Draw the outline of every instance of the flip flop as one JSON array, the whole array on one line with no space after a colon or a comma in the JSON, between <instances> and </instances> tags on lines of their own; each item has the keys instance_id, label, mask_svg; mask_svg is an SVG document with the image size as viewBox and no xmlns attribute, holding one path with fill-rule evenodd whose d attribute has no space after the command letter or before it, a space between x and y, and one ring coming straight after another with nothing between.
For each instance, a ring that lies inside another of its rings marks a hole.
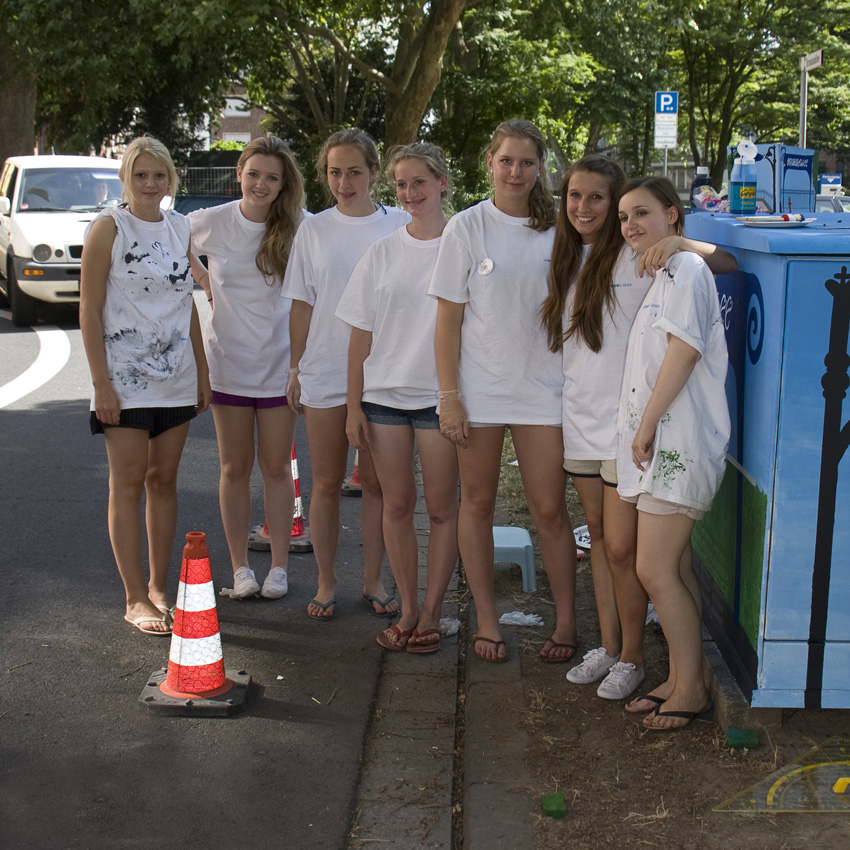
<instances>
[{"instance_id":1,"label":"flip flop","mask_svg":"<svg viewBox=\"0 0 850 850\"><path fill-rule=\"evenodd\" d=\"M430 628L419 633L415 628L412 632L413 642L409 641L406 646L407 652L419 654L431 653L440 650L441 646L441 634L439 628ZM437 634L437 640L421 644L417 642L418 638L432 635Z\"/></svg>"},{"instance_id":2,"label":"flip flop","mask_svg":"<svg viewBox=\"0 0 850 850\"><path fill-rule=\"evenodd\" d=\"M392 651L400 652L404 651L407 646L409 639L414 633L415 629L405 630L401 630L396 624L392 624L389 628L379 633L376 637L376 642L386 649ZM404 641L404 643L394 643L387 638L385 634L386 631L392 631L396 636L397 641Z\"/></svg>"},{"instance_id":3,"label":"flip flop","mask_svg":"<svg viewBox=\"0 0 850 850\"><path fill-rule=\"evenodd\" d=\"M646 694L646 695L638 697L630 701L625 707L625 712L632 714L646 714L654 711L667 700L666 699L652 694ZM653 703L655 707L654 708L646 709L630 710L628 706L643 700L645 700Z\"/></svg>"},{"instance_id":4,"label":"flip flop","mask_svg":"<svg viewBox=\"0 0 850 850\"><path fill-rule=\"evenodd\" d=\"M390 594L386 599L382 600L374 596L369 596L364 593L362 597L369 608L372 615L376 617L386 618L398 616L401 612L400 609L392 612L386 610L380 613L374 610L374 603L386 609L388 603L395 600L394 594Z\"/></svg>"},{"instance_id":5,"label":"flip flop","mask_svg":"<svg viewBox=\"0 0 850 850\"><path fill-rule=\"evenodd\" d=\"M494 645L498 649L499 646L505 646L505 642L503 640L497 641L476 635L475 634L472 639L474 649L476 642L482 641ZM493 663L505 663L509 660L507 655L501 657L497 656L493 658L481 656L476 653L477 657L484 662Z\"/></svg>"},{"instance_id":6,"label":"flip flop","mask_svg":"<svg viewBox=\"0 0 850 850\"><path fill-rule=\"evenodd\" d=\"M557 648L571 649L573 652L568 655L552 657L538 653L539 660L544 663L564 663L573 660L577 650L577 646L573 644L558 643L549 639L550 649L559 649Z\"/></svg>"},{"instance_id":7,"label":"flip flop","mask_svg":"<svg viewBox=\"0 0 850 850\"><path fill-rule=\"evenodd\" d=\"M170 617L173 621L176 610L176 605L168 607L157 605L157 609L166 617Z\"/></svg>"},{"instance_id":8,"label":"flip flop","mask_svg":"<svg viewBox=\"0 0 850 850\"><path fill-rule=\"evenodd\" d=\"M656 709L647 715L643 722L644 728L654 731L663 732L668 732L677 731L685 728L690 725L691 721L712 709L712 704L708 703L701 711L662 711ZM655 716L662 717L674 717L686 719L686 723L676 726L658 726L648 725L645 721Z\"/></svg>"},{"instance_id":9,"label":"flip flop","mask_svg":"<svg viewBox=\"0 0 850 850\"><path fill-rule=\"evenodd\" d=\"M144 614L133 618L125 615L123 619L144 634L159 636L165 635L170 636L172 632L171 626L164 630L158 630L143 628L142 624L147 623L162 623L168 625L165 616L159 617Z\"/></svg>"},{"instance_id":10,"label":"flip flop","mask_svg":"<svg viewBox=\"0 0 850 850\"><path fill-rule=\"evenodd\" d=\"M324 603L320 602L314 598L310 600L310 604L314 605L322 609L322 611L327 611L327 608L337 603L335 597ZM309 610L307 612L309 617L316 620L323 621L329 621L333 619L335 615L335 611L329 616L312 614Z\"/></svg>"}]
</instances>

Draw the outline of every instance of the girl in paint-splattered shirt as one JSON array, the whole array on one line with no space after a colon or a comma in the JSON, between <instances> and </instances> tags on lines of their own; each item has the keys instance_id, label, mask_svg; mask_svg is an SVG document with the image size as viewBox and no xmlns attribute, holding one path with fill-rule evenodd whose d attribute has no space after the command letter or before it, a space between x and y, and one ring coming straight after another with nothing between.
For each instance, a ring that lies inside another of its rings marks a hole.
<instances>
[{"instance_id":1,"label":"girl in paint-splattered shirt","mask_svg":"<svg viewBox=\"0 0 850 850\"><path fill-rule=\"evenodd\" d=\"M698 591L687 586L694 574L681 566L689 560L690 537L694 524L709 508L723 476L731 426L724 387L728 362L724 332L714 280L703 260L693 253L676 253L657 273L630 331L618 417L618 492L623 499L637 503L638 517L636 568L639 577L655 606L670 647L670 695L650 700L657 705L644 720L645 727L661 731L681 727L708 707L708 698L702 674L701 620ZM682 232L684 212L673 185L663 178L642 178L625 184L618 206L623 237L636 252L644 252L662 238Z\"/></svg>"},{"instance_id":2,"label":"girl in paint-splattered shirt","mask_svg":"<svg viewBox=\"0 0 850 850\"><path fill-rule=\"evenodd\" d=\"M209 406L211 393L198 316L192 296L193 282L189 265L189 224L183 216L159 209L164 196L176 193L177 175L167 149L157 140L147 136L134 140L127 148L119 172L124 188L124 206L104 210L88 228L82 257L80 324L93 384L90 420L92 434L105 433L109 470L109 534L126 595L125 620L143 633L159 635L171 633L173 604L167 593L167 577L177 520L176 474L191 419ZM141 560L141 494L145 491L150 578L145 582Z\"/></svg>"}]
</instances>

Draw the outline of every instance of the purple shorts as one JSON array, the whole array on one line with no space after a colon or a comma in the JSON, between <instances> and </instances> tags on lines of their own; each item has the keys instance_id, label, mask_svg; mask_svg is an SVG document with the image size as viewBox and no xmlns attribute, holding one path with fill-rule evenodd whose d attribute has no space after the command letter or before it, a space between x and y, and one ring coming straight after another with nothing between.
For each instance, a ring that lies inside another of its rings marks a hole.
<instances>
[{"instance_id":1,"label":"purple shorts","mask_svg":"<svg viewBox=\"0 0 850 850\"><path fill-rule=\"evenodd\" d=\"M211 404L216 405L243 407L248 407L258 409L266 409L279 407L288 405L285 395L272 397L257 398L212 391Z\"/></svg>"}]
</instances>

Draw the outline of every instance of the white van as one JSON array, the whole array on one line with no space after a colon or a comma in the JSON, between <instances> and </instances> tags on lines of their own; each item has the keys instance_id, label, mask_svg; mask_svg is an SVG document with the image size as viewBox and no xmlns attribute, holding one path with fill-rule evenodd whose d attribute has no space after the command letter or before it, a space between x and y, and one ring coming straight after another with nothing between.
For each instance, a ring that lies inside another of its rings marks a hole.
<instances>
[{"instance_id":1,"label":"white van","mask_svg":"<svg viewBox=\"0 0 850 850\"><path fill-rule=\"evenodd\" d=\"M120 204L122 185L118 177L119 161L100 157L46 155L10 157L5 163L0 178L0 276L0 288L10 303L13 323L18 326L34 324L38 318L38 302L79 302L80 261L85 228L102 207Z\"/></svg>"}]
</instances>

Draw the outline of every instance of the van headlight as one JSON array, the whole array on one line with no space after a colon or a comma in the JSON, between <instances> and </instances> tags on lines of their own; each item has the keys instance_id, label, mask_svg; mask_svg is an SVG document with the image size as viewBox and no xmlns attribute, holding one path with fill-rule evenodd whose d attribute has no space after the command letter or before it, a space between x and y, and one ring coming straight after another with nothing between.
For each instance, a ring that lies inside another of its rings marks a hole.
<instances>
[{"instance_id":1,"label":"van headlight","mask_svg":"<svg viewBox=\"0 0 850 850\"><path fill-rule=\"evenodd\" d=\"M52 250L50 246L42 243L35 246L33 250L33 258L39 262L47 262L50 258L52 254Z\"/></svg>"}]
</instances>

